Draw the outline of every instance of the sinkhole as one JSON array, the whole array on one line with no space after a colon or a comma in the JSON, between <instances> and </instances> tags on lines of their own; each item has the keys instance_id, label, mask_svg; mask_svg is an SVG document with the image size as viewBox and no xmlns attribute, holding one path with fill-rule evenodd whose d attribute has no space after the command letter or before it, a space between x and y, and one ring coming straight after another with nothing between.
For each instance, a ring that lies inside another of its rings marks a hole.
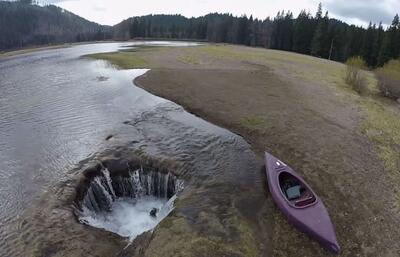
<instances>
[{"instance_id":1,"label":"sinkhole","mask_svg":"<svg viewBox=\"0 0 400 257\"><path fill-rule=\"evenodd\" d=\"M179 179L172 172L151 167L139 166L131 169L129 163L126 163L126 168L114 170L101 165L87 172L84 180L81 184L75 202L76 208L75 213L79 221L84 224L109 231L132 240L144 232L152 230L163 219L171 212L178 192L183 189L183 181Z\"/></svg>"}]
</instances>

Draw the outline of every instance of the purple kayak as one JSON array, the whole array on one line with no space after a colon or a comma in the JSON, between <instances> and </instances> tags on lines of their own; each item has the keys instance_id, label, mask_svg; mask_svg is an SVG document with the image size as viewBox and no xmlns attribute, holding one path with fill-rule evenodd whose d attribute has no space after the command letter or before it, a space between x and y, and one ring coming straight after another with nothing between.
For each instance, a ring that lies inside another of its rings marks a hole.
<instances>
[{"instance_id":1,"label":"purple kayak","mask_svg":"<svg viewBox=\"0 0 400 257\"><path fill-rule=\"evenodd\" d=\"M334 228L327 211L321 200L304 180L292 169L280 160L268 153L265 153L266 172L268 181L269 189L273 198L277 205L293 225L301 231L307 234L322 244L326 248L335 253L340 253L340 248L336 236Z\"/></svg>"}]
</instances>

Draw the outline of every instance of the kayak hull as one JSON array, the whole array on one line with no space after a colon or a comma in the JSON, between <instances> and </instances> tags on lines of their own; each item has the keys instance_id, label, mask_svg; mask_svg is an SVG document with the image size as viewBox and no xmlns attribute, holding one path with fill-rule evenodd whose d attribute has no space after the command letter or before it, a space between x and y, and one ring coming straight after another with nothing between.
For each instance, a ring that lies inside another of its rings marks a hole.
<instances>
[{"instance_id":1,"label":"kayak hull","mask_svg":"<svg viewBox=\"0 0 400 257\"><path fill-rule=\"evenodd\" d=\"M320 198L316 195L305 181L292 169L280 160L268 153L265 153L266 174L271 195L278 207L283 213L287 217L288 221L298 229L316 240L327 249L335 253L340 253L340 247L337 240L335 230L328 213ZM290 201L282 188L282 176L294 177L301 185L309 191L310 199L304 206L296 205L294 201Z\"/></svg>"}]
</instances>

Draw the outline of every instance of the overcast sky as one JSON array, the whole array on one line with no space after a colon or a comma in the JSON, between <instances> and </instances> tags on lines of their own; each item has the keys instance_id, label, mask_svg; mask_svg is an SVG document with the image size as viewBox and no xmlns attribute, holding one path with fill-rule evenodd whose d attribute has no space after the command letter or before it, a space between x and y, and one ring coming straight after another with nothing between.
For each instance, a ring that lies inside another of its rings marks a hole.
<instances>
[{"instance_id":1,"label":"overcast sky","mask_svg":"<svg viewBox=\"0 0 400 257\"><path fill-rule=\"evenodd\" d=\"M281 10L291 10L296 17L302 9L308 10L314 15L319 2L322 2L324 9L329 11L330 17L337 18L353 24L366 26L371 21L377 23L381 21L385 24L390 24L396 13L400 11L400 0L290 0L212 0L129 0L47 0L47 2L57 5L92 21L102 24L109 25L113 25L129 17L150 14L181 14L188 17L199 16L212 12L229 13L236 15L240 15L244 14L263 19L269 16L273 17Z\"/></svg>"}]
</instances>

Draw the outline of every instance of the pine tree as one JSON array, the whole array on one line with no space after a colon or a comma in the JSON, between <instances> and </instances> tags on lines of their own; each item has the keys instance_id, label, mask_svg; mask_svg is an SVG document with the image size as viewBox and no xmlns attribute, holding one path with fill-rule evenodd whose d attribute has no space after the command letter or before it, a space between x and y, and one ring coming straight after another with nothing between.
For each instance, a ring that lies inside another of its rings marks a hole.
<instances>
[{"instance_id":1,"label":"pine tree","mask_svg":"<svg viewBox=\"0 0 400 257\"><path fill-rule=\"evenodd\" d=\"M376 27L375 23L372 27L372 23L370 21L368 28L365 32L365 34L363 40L363 44L362 51L361 49L363 59L365 60L368 66L372 66L374 62L372 58L373 46L373 45L375 41L374 34L375 29L376 31Z\"/></svg>"},{"instance_id":2,"label":"pine tree","mask_svg":"<svg viewBox=\"0 0 400 257\"><path fill-rule=\"evenodd\" d=\"M397 58L399 57L400 39L399 33L400 27L399 16L396 14L390 27L386 32L383 40L382 47L380 51L378 61L378 65L380 66L384 64L391 59Z\"/></svg>"},{"instance_id":3,"label":"pine tree","mask_svg":"<svg viewBox=\"0 0 400 257\"><path fill-rule=\"evenodd\" d=\"M283 34L282 32L281 36L282 34L282 44L281 49L286 51L290 51L292 50L293 42L293 15L290 11L288 12L287 12L283 20L282 27Z\"/></svg>"},{"instance_id":4,"label":"pine tree","mask_svg":"<svg viewBox=\"0 0 400 257\"><path fill-rule=\"evenodd\" d=\"M315 32L313 38L311 46L311 54L315 56L323 57L323 56L328 54L327 51L323 51L326 49L326 45L327 41L326 32L328 31L329 19L328 13L327 11L324 17L324 18L317 19L317 27ZM317 17L319 16L317 12Z\"/></svg>"},{"instance_id":5,"label":"pine tree","mask_svg":"<svg viewBox=\"0 0 400 257\"><path fill-rule=\"evenodd\" d=\"M246 45L253 46L255 45L255 30L253 16L251 15L248 22L247 35L248 35Z\"/></svg>"},{"instance_id":6,"label":"pine tree","mask_svg":"<svg viewBox=\"0 0 400 257\"><path fill-rule=\"evenodd\" d=\"M392 24L393 32L392 52L392 58L396 59L400 57L400 25L399 16L397 13L394 18Z\"/></svg>"},{"instance_id":7,"label":"pine tree","mask_svg":"<svg viewBox=\"0 0 400 257\"><path fill-rule=\"evenodd\" d=\"M384 33L382 23L381 21L376 31L375 32L375 39L373 43L372 50L371 60L372 60L371 64L370 64L372 67L376 67L378 64L379 52L382 46L383 39Z\"/></svg>"},{"instance_id":8,"label":"pine tree","mask_svg":"<svg viewBox=\"0 0 400 257\"><path fill-rule=\"evenodd\" d=\"M31 0L21 0L18 2L22 2L20 3L25 4L32 5L33 1Z\"/></svg>"},{"instance_id":9,"label":"pine tree","mask_svg":"<svg viewBox=\"0 0 400 257\"><path fill-rule=\"evenodd\" d=\"M138 26L139 25L138 22L137 18L133 18L133 21L131 26L130 27L130 38L134 38L138 36L138 31L139 33Z\"/></svg>"},{"instance_id":10,"label":"pine tree","mask_svg":"<svg viewBox=\"0 0 400 257\"><path fill-rule=\"evenodd\" d=\"M308 12L307 14L305 10L302 10L297 18L294 23L293 46L293 51L305 54L309 54L310 52L311 45L311 41L313 37L314 30L313 25L313 21Z\"/></svg>"},{"instance_id":11,"label":"pine tree","mask_svg":"<svg viewBox=\"0 0 400 257\"><path fill-rule=\"evenodd\" d=\"M239 44L246 44L248 41L248 36L249 38L248 31L248 19L246 15L243 16L239 18L238 31L238 40Z\"/></svg>"},{"instance_id":12,"label":"pine tree","mask_svg":"<svg viewBox=\"0 0 400 257\"><path fill-rule=\"evenodd\" d=\"M318 9L316 14L315 19L319 21L321 18L322 20L322 3L320 2L318 6Z\"/></svg>"}]
</instances>

